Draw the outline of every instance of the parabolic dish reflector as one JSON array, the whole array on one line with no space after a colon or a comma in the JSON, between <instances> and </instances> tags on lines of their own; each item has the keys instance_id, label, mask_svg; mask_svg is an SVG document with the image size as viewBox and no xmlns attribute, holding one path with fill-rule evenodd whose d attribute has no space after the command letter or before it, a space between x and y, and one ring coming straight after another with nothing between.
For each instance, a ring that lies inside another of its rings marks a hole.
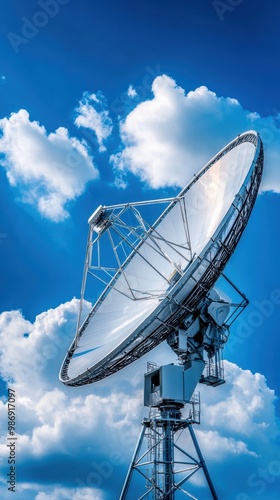
<instances>
[{"instance_id":1,"label":"parabolic dish reflector","mask_svg":"<svg viewBox=\"0 0 280 500\"><path fill-rule=\"evenodd\" d=\"M78 386L94 382L114 373L143 355L164 340L173 328L177 327L185 316L195 308L201 299L213 286L234 250L248 221L259 188L263 165L263 148L261 139L256 132L250 131L240 135L219 152L170 203L155 223L148 227L139 219L139 227L131 227L125 234L121 221L121 216L129 205L106 207L100 207L89 220L91 234L107 233L112 243L114 227L120 239L114 245L114 249L130 246L131 250L114 274L82 324L78 326L76 336L66 355L60 371L60 379L65 385ZM87 258L89 271L92 244L89 238Z\"/></svg>"}]
</instances>

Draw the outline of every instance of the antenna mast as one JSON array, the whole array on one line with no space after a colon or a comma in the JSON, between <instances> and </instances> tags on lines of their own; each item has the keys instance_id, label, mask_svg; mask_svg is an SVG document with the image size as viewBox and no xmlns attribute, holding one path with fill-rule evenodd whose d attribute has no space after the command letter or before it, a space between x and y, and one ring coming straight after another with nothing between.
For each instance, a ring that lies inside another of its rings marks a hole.
<instances>
[{"instance_id":1,"label":"antenna mast","mask_svg":"<svg viewBox=\"0 0 280 500\"><path fill-rule=\"evenodd\" d=\"M235 313L247 306L249 300L224 276L227 280L241 296L241 302L233 304L222 299L217 291L213 289L203 298L194 312L189 314L178 327L171 332L167 338L167 342L178 356L178 365L170 364L159 367L153 363L148 363L148 368L144 378L144 405L150 408L149 417L143 420L141 432L127 475L119 500L129 500L128 494L133 473L135 470L146 479L146 491L136 498L140 500L146 498L152 500L175 500L178 492L194 499L196 498L184 489L187 481L198 471L202 469L213 500L218 500L218 498L193 429L193 424L200 424L200 395L195 390L198 382L213 386L218 386L225 383L222 356L222 349L229 336L229 324L236 317ZM177 444L177 434L180 430L181 437L188 431L194 450L194 455ZM190 408L189 413L186 417L182 411L187 403ZM144 447L144 437L148 446ZM203 360L205 351L207 360ZM235 310L230 313L231 307Z\"/></svg>"},{"instance_id":2,"label":"antenna mast","mask_svg":"<svg viewBox=\"0 0 280 500\"><path fill-rule=\"evenodd\" d=\"M193 429L192 424L199 424L200 412L200 406L199 393L196 393L190 402L192 407L188 417L184 418L181 411L184 405L181 401L169 399L168 403L162 399L156 406L150 406L149 418L143 420L140 435L127 475L119 500L126 500L128 494L133 472L136 471L146 478L146 491L138 496L138 500L145 498L156 500L175 500L176 492L180 492L194 499L184 488L187 481L198 471L202 468L213 499L218 500L215 490L198 443ZM184 376L183 367L172 365L166 365L145 374L145 385L154 384L154 380L162 377L164 381L167 374L173 378L172 382L180 384ZM176 443L176 435L180 431L189 431L196 455L196 458ZM148 443L147 449L143 452L144 437ZM164 383L159 389L165 391ZM149 394L153 397L155 392Z\"/></svg>"}]
</instances>

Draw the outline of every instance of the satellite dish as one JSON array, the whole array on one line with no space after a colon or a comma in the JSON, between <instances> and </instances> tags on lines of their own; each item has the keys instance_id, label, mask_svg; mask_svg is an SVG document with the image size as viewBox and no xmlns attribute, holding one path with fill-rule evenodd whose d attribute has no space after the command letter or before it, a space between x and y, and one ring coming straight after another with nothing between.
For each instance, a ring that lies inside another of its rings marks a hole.
<instances>
[{"instance_id":1,"label":"satellite dish","mask_svg":"<svg viewBox=\"0 0 280 500\"><path fill-rule=\"evenodd\" d=\"M255 131L249 131L238 136L217 154L186 186L178 196L170 199L110 206L100 206L89 219L89 233L79 315L76 336L66 355L60 371L60 380L66 385L77 386L95 382L116 372L143 355L167 338L173 328L177 328L187 313L193 311L213 286L219 277L235 248L248 221L260 184L263 162L263 148L261 139ZM89 273L105 284L104 290L81 325L86 278ZM170 203L154 224L148 224L140 214L139 208L155 203ZM105 264L102 264L101 242L106 237L110 243L115 264L110 263L109 252L105 253Z\"/></svg>"}]
</instances>

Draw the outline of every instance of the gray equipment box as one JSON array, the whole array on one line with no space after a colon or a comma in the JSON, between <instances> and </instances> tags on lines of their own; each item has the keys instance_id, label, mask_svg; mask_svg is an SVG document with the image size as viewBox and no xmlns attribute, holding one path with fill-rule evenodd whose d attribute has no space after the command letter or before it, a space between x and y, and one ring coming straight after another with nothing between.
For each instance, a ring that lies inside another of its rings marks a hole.
<instances>
[{"instance_id":1,"label":"gray equipment box","mask_svg":"<svg viewBox=\"0 0 280 500\"><path fill-rule=\"evenodd\" d=\"M183 405L190 400L194 390L205 366L204 362L200 360L195 360L190 362L185 367L172 364L163 366L145 374L144 397L144 405L147 406L157 407L169 402L175 402Z\"/></svg>"}]
</instances>

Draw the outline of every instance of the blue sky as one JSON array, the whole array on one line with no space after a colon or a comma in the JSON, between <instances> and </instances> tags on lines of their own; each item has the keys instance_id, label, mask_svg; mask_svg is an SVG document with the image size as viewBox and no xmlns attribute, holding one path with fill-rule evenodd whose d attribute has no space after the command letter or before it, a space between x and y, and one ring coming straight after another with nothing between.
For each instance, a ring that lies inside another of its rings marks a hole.
<instances>
[{"instance_id":1,"label":"blue sky","mask_svg":"<svg viewBox=\"0 0 280 500\"><path fill-rule=\"evenodd\" d=\"M235 253L227 266L226 273L249 298L250 304L233 327L230 339L225 349L227 384L219 388L201 388L203 406L202 421L197 434L220 498L227 500L277 500L280 495L279 401L279 379L278 375L280 306L278 294L279 284L280 137L279 4L271 0L265 3L258 0L188 1L155 0L151 2L70 0L12 1L3 3L0 27L0 166L0 274L1 278L0 305L1 392L0 411L0 497L6 500L13 494L7 490L7 387L14 387L17 395L17 488L14 497L26 500L113 500L118 498L145 411L142 406L142 376L148 359L163 364L175 359L165 345L117 375L92 386L76 389L65 388L58 380L59 367L74 333L87 235L87 219L98 206L174 195L210 158L239 133L252 128L260 132L265 148L265 166L261 190L248 225ZM190 487L193 494L206 499L207 495L199 477Z\"/></svg>"}]
</instances>

